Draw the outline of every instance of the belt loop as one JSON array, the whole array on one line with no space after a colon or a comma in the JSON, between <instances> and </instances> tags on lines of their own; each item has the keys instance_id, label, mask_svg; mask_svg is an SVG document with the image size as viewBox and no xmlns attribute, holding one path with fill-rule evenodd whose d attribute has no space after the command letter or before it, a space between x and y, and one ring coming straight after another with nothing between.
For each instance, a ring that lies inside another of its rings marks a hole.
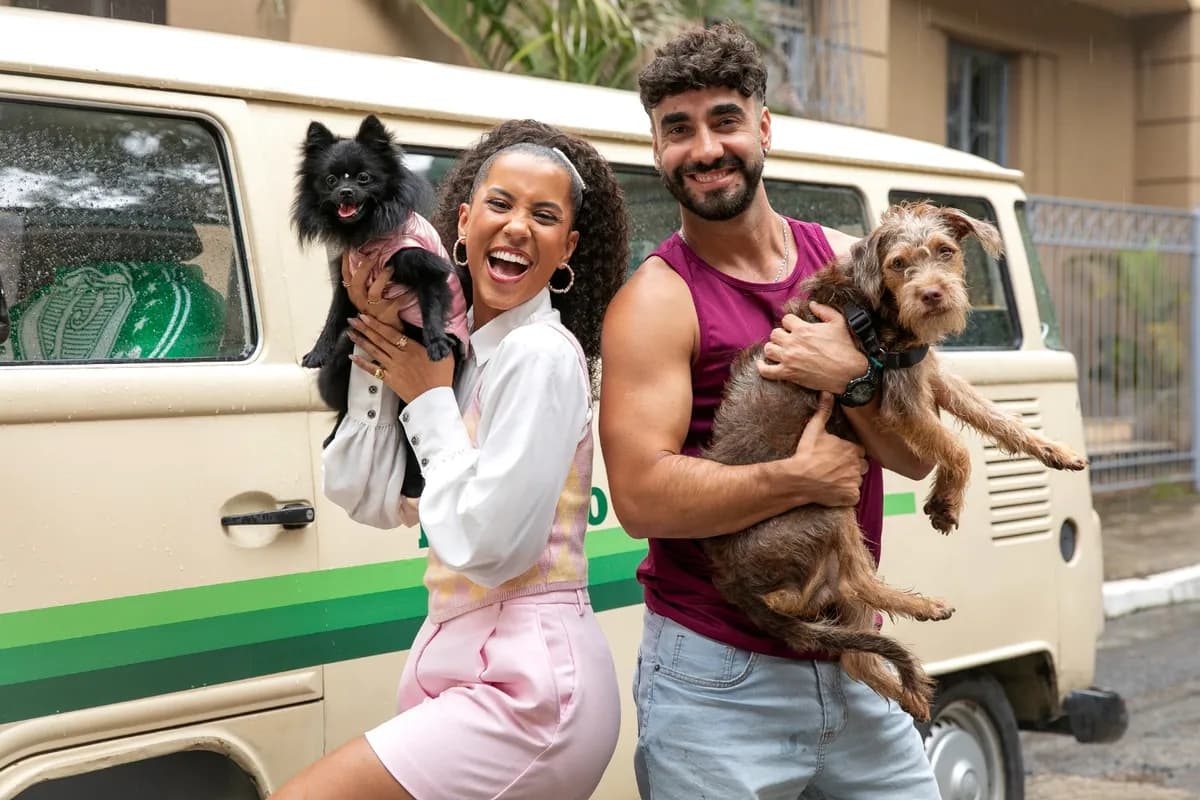
<instances>
[{"instance_id":1,"label":"belt loop","mask_svg":"<svg viewBox=\"0 0 1200 800\"><path fill-rule=\"evenodd\" d=\"M584 616L585 612L585 596L583 587L576 590L578 612L579 616Z\"/></svg>"}]
</instances>

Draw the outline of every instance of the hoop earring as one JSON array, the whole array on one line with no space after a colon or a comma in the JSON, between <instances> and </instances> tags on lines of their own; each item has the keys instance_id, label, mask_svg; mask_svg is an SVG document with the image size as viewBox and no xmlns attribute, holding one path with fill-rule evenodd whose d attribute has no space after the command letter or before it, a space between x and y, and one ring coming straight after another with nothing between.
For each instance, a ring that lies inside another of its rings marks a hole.
<instances>
[{"instance_id":1,"label":"hoop earring","mask_svg":"<svg viewBox=\"0 0 1200 800\"><path fill-rule=\"evenodd\" d=\"M468 264L466 241L464 236L460 236L453 245L452 250L452 257L456 265L462 267L466 267ZM458 249L460 245L462 246L463 258L459 261L458 254Z\"/></svg>"},{"instance_id":2,"label":"hoop earring","mask_svg":"<svg viewBox=\"0 0 1200 800\"><path fill-rule=\"evenodd\" d=\"M575 278L573 270L569 263L564 263L556 269L556 273L559 270L566 269L569 276L568 284L563 288L557 289L548 283L548 287L551 292L557 294L564 294L570 291L574 283Z\"/></svg>"}]
</instances>

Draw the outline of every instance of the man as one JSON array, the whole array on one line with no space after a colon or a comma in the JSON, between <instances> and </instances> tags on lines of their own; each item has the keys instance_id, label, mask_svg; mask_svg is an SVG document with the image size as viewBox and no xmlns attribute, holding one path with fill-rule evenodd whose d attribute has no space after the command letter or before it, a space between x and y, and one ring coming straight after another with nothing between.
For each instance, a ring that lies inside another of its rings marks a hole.
<instances>
[{"instance_id":1,"label":"man","mask_svg":"<svg viewBox=\"0 0 1200 800\"><path fill-rule=\"evenodd\" d=\"M771 119L765 105L766 70L753 44L732 24L682 35L662 48L639 77L642 102L651 118L655 162L666 186L680 204L682 227L641 266L612 302L604 325L601 437L615 510L630 535L649 539L649 555L638 571L648 606L635 686L640 735L635 762L640 793L656 800L827 797L843 800L933 800L939 794L911 718L819 654L796 653L759 630L716 592L697 539L734 532L799 505L858 506L858 519L876 559L882 523L882 466L919 480L933 468L896 437L876 430L877 396L863 406L863 386L878 380L836 310L814 305L815 324L789 316L775 329L782 304L797 291L801 280L850 247L855 239L820 226L782 218L772 209L760 177L771 142ZM707 439L732 358L744 347L769 337L761 374L823 391L825 405L806 430L793 457L764 465L728 466L696 457ZM823 428L836 394L864 447L828 435Z\"/></svg>"}]
</instances>

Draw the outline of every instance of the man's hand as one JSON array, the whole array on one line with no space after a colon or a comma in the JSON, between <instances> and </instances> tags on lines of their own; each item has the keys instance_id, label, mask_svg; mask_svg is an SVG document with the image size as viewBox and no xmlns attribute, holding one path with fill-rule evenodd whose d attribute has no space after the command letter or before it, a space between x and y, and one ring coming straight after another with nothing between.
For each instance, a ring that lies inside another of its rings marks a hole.
<instances>
[{"instance_id":1,"label":"man's hand","mask_svg":"<svg viewBox=\"0 0 1200 800\"><path fill-rule=\"evenodd\" d=\"M833 395L823 392L817 409L802 433L795 454L789 461L789 466L798 483L798 493L808 501L831 507L856 505L859 499L862 477L869 469L863 447L826 432L826 427L833 409Z\"/></svg>"},{"instance_id":2,"label":"man's hand","mask_svg":"<svg viewBox=\"0 0 1200 800\"><path fill-rule=\"evenodd\" d=\"M834 308L813 302L810 308L819 321L810 323L794 315L786 315L781 322L781 327L775 328L764 348L764 360L758 363L760 375L772 380L787 380L807 388L838 394L842 393L849 381L866 373L869 362L856 345L843 316Z\"/></svg>"}]
</instances>

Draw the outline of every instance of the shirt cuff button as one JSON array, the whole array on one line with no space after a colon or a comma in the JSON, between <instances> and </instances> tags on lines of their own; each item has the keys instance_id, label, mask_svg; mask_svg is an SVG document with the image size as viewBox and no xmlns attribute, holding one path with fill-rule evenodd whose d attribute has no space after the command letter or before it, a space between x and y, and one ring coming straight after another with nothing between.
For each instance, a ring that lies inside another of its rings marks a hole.
<instances>
[{"instance_id":1,"label":"shirt cuff button","mask_svg":"<svg viewBox=\"0 0 1200 800\"><path fill-rule=\"evenodd\" d=\"M410 440L411 442L414 446L419 444L420 440L420 439L419 435L413 435Z\"/></svg>"},{"instance_id":2,"label":"shirt cuff button","mask_svg":"<svg viewBox=\"0 0 1200 800\"><path fill-rule=\"evenodd\" d=\"M371 409L367 411L367 415L366 415L368 419L374 419L376 415L376 411L373 409Z\"/></svg>"},{"instance_id":3,"label":"shirt cuff button","mask_svg":"<svg viewBox=\"0 0 1200 800\"><path fill-rule=\"evenodd\" d=\"M428 458L422 458L420 461L421 466L423 467L428 466Z\"/></svg>"},{"instance_id":4,"label":"shirt cuff button","mask_svg":"<svg viewBox=\"0 0 1200 800\"><path fill-rule=\"evenodd\" d=\"M406 411L401 417L401 421L405 423L409 422L409 415Z\"/></svg>"},{"instance_id":5,"label":"shirt cuff button","mask_svg":"<svg viewBox=\"0 0 1200 800\"><path fill-rule=\"evenodd\" d=\"M376 394L378 391L378 386L374 385L370 385L368 390L370 394Z\"/></svg>"}]
</instances>

